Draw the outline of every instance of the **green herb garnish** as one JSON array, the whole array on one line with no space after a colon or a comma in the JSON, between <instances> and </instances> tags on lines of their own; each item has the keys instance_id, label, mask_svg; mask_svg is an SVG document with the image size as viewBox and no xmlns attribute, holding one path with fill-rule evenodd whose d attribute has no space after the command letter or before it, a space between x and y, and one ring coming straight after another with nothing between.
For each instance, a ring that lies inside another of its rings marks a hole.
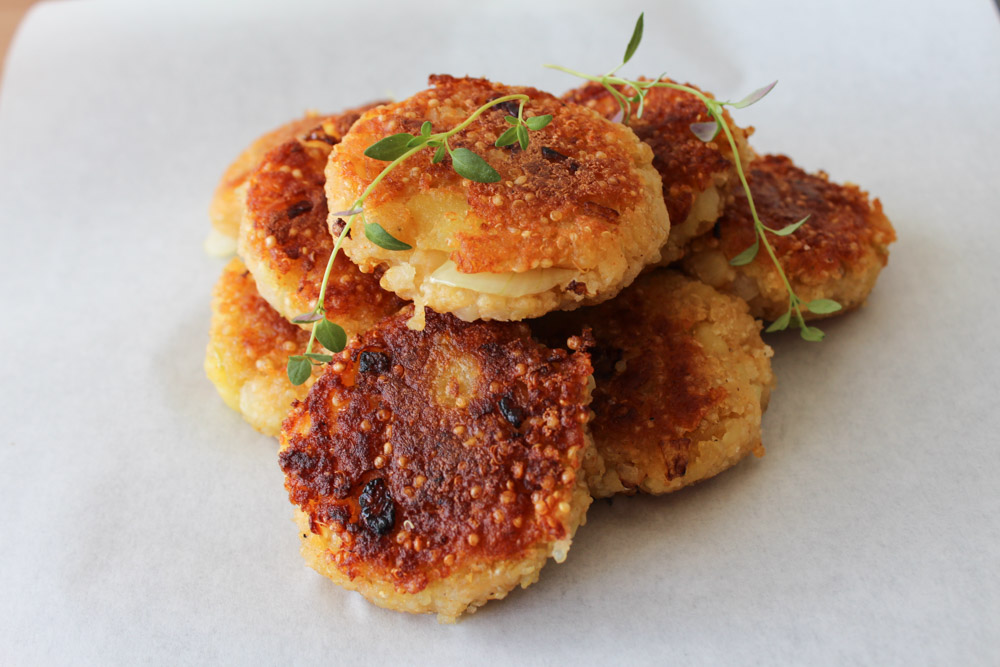
<instances>
[{"instance_id":1,"label":"green herb garnish","mask_svg":"<svg viewBox=\"0 0 1000 667\"><path fill-rule=\"evenodd\" d=\"M714 140L720 131L724 134L731 149L739 178L745 192L755 227L755 240L751 245L730 260L732 266L747 265L755 259L762 244L770 257L788 293L788 310L765 330L770 332L787 329L793 317L803 339L810 341L821 341L825 335L819 328L807 325L803 316L802 307L818 315L839 311L842 305L830 299L819 299L804 304L794 290L767 237L767 232L781 237L791 234L807 221L808 217L781 229L773 229L765 225L759 218L734 137L723 115L724 108L742 109L756 103L773 89L777 81L756 90L738 102L718 101L691 87L663 80L663 75L652 81L630 80L616 76L617 71L629 62L642 40L644 14L640 14L627 47L621 64L603 76L593 76L556 65L546 66L601 85L609 92L619 105L621 122L627 124L632 116L632 107L636 104L635 116L641 119L646 96L650 89L658 87L673 89L691 94L702 102L712 121L691 124L691 130L701 141L708 142ZM634 94L626 95L622 89L631 89Z\"/></svg>"}]
</instances>

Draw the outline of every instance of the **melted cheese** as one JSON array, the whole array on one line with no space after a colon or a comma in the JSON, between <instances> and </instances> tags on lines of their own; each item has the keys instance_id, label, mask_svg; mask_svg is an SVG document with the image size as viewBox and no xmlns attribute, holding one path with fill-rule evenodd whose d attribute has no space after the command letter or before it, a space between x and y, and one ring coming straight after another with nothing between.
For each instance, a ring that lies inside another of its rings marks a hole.
<instances>
[{"instance_id":1,"label":"melted cheese","mask_svg":"<svg viewBox=\"0 0 1000 667\"><path fill-rule=\"evenodd\" d=\"M447 260L429 276L428 280L433 283L469 289L481 293L509 297L518 297L545 292L561 284L568 282L579 273L575 270L560 268L540 268L522 272L492 273L460 273L453 261Z\"/></svg>"}]
</instances>

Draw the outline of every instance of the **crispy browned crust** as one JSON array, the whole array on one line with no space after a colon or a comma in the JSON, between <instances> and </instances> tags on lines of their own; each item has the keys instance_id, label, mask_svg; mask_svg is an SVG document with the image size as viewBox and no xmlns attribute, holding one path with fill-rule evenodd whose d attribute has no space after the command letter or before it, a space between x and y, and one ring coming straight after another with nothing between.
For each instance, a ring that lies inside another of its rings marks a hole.
<instances>
[{"instance_id":1,"label":"crispy browned crust","mask_svg":"<svg viewBox=\"0 0 1000 667\"><path fill-rule=\"evenodd\" d=\"M882 209L881 203L853 184L842 185L831 182L825 173L810 174L795 166L791 159L782 155L769 155L755 159L748 175L758 215L771 229L779 229L810 215L809 220L793 234L783 237L767 235L795 291L806 301L818 298L835 298L848 310L863 303L888 257L888 245L897 239L894 230ZM754 242L754 224L743 188L733 186L731 202L711 233L692 241L689 257L683 263L685 270L719 288L746 297L756 318L775 319L787 309L787 296L770 257L762 250L750 265L730 268L726 279L720 279L703 270L702 258L707 253L720 250L727 262ZM755 287L748 292L747 278Z\"/></svg>"},{"instance_id":2,"label":"crispy browned crust","mask_svg":"<svg viewBox=\"0 0 1000 667\"><path fill-rule=\"evenodd\" d=\"M309 338L309 332L297 327L280 316L257 293L253 278L238 259L233 259L226 267L214 292L215 308L219 315L220 333L230 337L235 347L240 348L247 357L255 361L265 357L278 362L278 366L283 369L288 355L303 349Z\"/></svg>"},{"instance_id":3,"label":"crispy browned crust","mask_svg":"<svg viewBox=\"0 0 1000 667\"><path fill-rule=\"evenodd\" d=\"M419 333L406 328L407 312L388 319L353 343L320 377L305 400L296 404L283 426L281 460L291 501L308 514L313 533L328 532L339 546L328 557L345 577L393 583L397 592L413 593L473 564L510 561L541 543L567 538L571 529L567 523L581 459L588 444L586 428L591 367L586 354L547 349L532 340L525 325L481 322L465 323L452 316L428 312L425 330Z\"/></svg>"},{"instance_id":4,"label":"crispy browned crust","mask_svg":"<svg viewBox=\"0 0 1000 667\"><path fill-rule=\"evenodd\" d=\"M256 139L225 171L216 189L209 211L211 221L215 229L227 236L236 238L243 212L243 189L252 173L267 152L286 141L311 135L321 141L339 142L359 115L376 104L369 104L331 116L322 116L314 112L307 113L304 117L285 124Z\"/></svg>"},{"instance_id":5,"label":"crispy browned crust","mask_svg":"<svg viewBox=\"0 0 1000 667\"><path fill-rule=\"evenodd\" d=\"M253 278L239 259L233 259L224 270L214 290L213 313L205 364L206 373L228 405L241 413L250 424L268 435L276 436L283 418L294 399L304 398L308 386L293 387L287 378L285 367L288 356L303 352L309 337L308 332L290 323L273 310L258 294Z\"/></svg>"},{"instance_id":6,"label":"crispy browned crust","mask_svg":"<svg viewBox=\"0 0 1000 667\"><path fill-rule=\"evenodd\" d=\"M596 342L591 351L596 386L592 405L595 415L590 427L605 469L587 470L591 491L597 498L624 491L669 492L719 473L760 446L760 417L774 383L770 365L770 349L759 339L760 324L748 315L745 303L673 271L646 273L616 298L595 307L553 314L532 322L533 331L544 341L555 343L589 326Z\"/></svg>"},{"instance_id":7,"label":"crispy browned crust","mask_svg":"<svg viewBox=\"0 0 1000 667\"><path fill-rule=\"evenodd\" d=\"M486 80L438 75L429 78L433 88L365 114L347 135L331 160L329 178L339 180L356 199L387 164L361 155L366 148L385 136L401 132L418 133L423 120L431 120L435 133L453 128L485 102L508 94L523 93L532 98L525 108L525 117L553 114L554 120L544 129L531 133L529 149L494 147L496 138L510 127L503 118L516 112L516 104L494 107L449 141L452 148L468 148L483 157L501 176L501 182L490 184L470 182L456 175L448 158L438 165L431 164L432 150L414 155L387 176L366 202L371 208L399 198L433 190L461 192L483 224L477 229L460 229L454 236L450 257L464 273L524 271L540 266L592 266L601 259L596 247L581 255L581 238L600 240L603 235L617 236L619 220L642 202L645 189L635 166L634 140L623 126L610 123L584 107L567 103L533 88L500 85Z\"/></svg>"},{"instance_id":8,"label":"crispy browned crust","mask_svg":"<svg viewBox=\"0 0 1000 667\"><path fill-rule=\"evenodd\" d=\"M334 243L328 229L324 170L332 146L339 142L342 130L361 114L359 109L328 117L297 137L268 151L248 180L245 216L240 231L239 252L255 275L262 294L280 313L289 318L312 309L318 297L323 277ZM339 323L353 335L401 308L404 302L391 293L379 288L378 275L364 274L343 254L339 254L334 264L324 300L328 318Z\"/></svg>"},{"instance_id":9,"label":"crispy browned crust","mask_svg":"<svg viewBox=\"0 0 1000 667\"><path fill-rule=\"evenodd\" d=\"M677 245L689 239L676 239L680 226L687 218L698 195L708 189L735 179L736 175L732 150L722 134L711 142L703 142L694 135L689 126L694 123L711 121L703 103L689 93L666 88L652 88L647 95L641 117L635 117L639 106L634 104L629 125L640 139L652 148L654 156L653 165L661 175L665 202L673 229L667 243ZM620 111L619 105L609 91L599 83L591 82L562 95L564 100L588 106L607 118L615 117ZM725 117L739 145L745 145L747 131L734 125L727 111ZM635 94L631 88L618 86L627 95ZM746 159L751 156L749 150L741 150L741 156ZM661 81L674 82L665 76ZM684 85L701 90L690 83ZM675 253L671 253L671 259L676 259Z\"/></svg>"}]
</instances>

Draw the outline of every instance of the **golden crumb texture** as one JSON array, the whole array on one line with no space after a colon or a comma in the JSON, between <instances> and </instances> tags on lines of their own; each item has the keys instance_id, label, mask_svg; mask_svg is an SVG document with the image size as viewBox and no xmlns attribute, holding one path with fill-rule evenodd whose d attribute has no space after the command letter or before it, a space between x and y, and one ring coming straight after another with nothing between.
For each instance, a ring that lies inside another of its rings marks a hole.
<instances>
[{"instance_id":1,"label":"golden crumb texture","mask_svg":"<svg viewBox=\"0 0 1000 667\"><path fill-rule=\"evenodd\" d=\"M552 114L553 120L542 130L531 132L529 148L493 146L497 137L509 127L503 117L517 114L517 103L504 103L485 112L466 129L449 139L452 149L467 148L485 159L502 177L498 183L474 183L455 174L449 158L432 165L432 149L411 156L383 179L365 202L365 221L379 225L414 249L391 252L369 242L358 228L344 245L348 255L366 271L385 267L382 285L402 297L469 321L476 319L516 320L611 298L654 260L670 229L658 174L652 166L652 153L628 127L612 123L594 111L531 88L507 86L480 79L433 76L431 88L398 103L382 106L365 113L333 150L327 169L327 195L331 211L348 210L387 164L363 155L366 148L388 135L404 132L417 134L424 120L432 122L434 132L450 131L486 102L512 93L529 95L525 117ZM448 260L460 274L521 274L532 271L562 271L556 284L525 294L493 293L470 284L451 285L436 281L433 274ZM331 216L330 225L335 229L341 220Z\"/></svg>"},{"instance_id":2,"label":"golden crumb texture","mask_svg":"<svg viewBox=\"0 0 1000 667\"><path fill-rule=\"evenodd\" d=\"M260 294L287 320L312 310L317 300L334 243L328 229L324 171L332 146L339 142L344 128L360 115L360 108L316 120L316 125L266 152L247 179L244 211L238 239L238 253L254 276ZM403 307L404 301L379 287L378 276L363 273L341 252L334 261L324 298L327 317L342 326L350 338Z\"/></svg>"},{"instance_id":3,"label":"golden crumb texture","mask_svg":"<svg viewBox=\"0 0 1000 667\"><path fill-rule=\"evenodd\" d=\"M314 112L308 112L303 117L289 122L257 138L227 167L216 188L208 211L213 228L225 237L236 238L243 214L247 183L251 173L255 170L267 152L287 141L299 138L337 143L363 111L376 105L372 103L329 116L324 116Z\"/></svg>"},{"instance_id":4,"label":"golden crumb texture","mask_svg":"<svg viewBox=\"0 0 1000 667\"><path fill-rule=\"evenodd\" d=\"M760 340L760 324L751 317L744 302L676 272L661 270L642 276L613 301L569 313L555 313L532 324L541 339L557 341L589 327L596 342L591 351L596 384L592 406L596 416L590 425L599 457L587 470L591 493L598 498L625 492L667 493L715 475L737 463L751 452L761 453L761 418L775 383L770 361L773 351Z\"/></svg>"},{"instance_id":5,"label":"golden crumb texture","mask_svg":"<svg viewBox=\"0 0 1000 667\"><path fill-rule=\"evenodd\" d=\"M671 223L671 229L659 263L665 265L679 259L684 253L686 244L693 238L708 231L722 212L730 185L738 182L734 155L726 138L721 133L713 141L703 142L692 133L691 124L711 121L703 103L690 93L662 87L653 87L646 96L641 117L637 116L638 106L634 104L629 125L640 139L650 147L653 153L653 165L662 177L663 195ZM592 108L606 118L614 118L620 111L619 104L608 90L598 83L592 82L564 94L563 99ZM752 130L746 130L734 124L727 111L723 113L738 148L738 156L745 167L754 155L747 145L747 137ZM618 90L629 96L635 94L631 88L619 86ZM676 83L668 78L662 78L663 82ZM689 83L684 85L701 90Z\"/></svg>"},{"instance_id":6,"label":"golden crumb texture","mask_svg":"<svg viewBox=\"0 0 1000 667\"><path fill-rule=\"evenodd\" d=\"M535 342L523 324L491 322L465 323L452 316L429 313L422 332L407 328L408 311L388 319L350 345L319 377L306 398L295 405L282 428L280 461L290 499L297 506L305 559L314 569L381 606L414 613L437 613L444 622L533 582L549 556L561 562L591 500L580 465L593 447L587 428L591 387L591 368L587 353L551 350Z\"/></svg>"},{"instance_id":7,"label":"golden crumb texture","mask_svg":"<svg viewBox=\"0 0 1000 667\"><path fill-rule=\"evenodd\" d=\"M286 377L287 356L303 353L310 333L286 321L258 294L253 278L239 259L233 259L225 268L214 290L209 341L204 365L206 373L227 405L238 412L257 430L267 435L277 436L282 422L294 400L305 398L310 383L295 388Z\"/></svg>"},{"instance_id":8,"label":"golden crumb texture","mask_svg":"<svg viewBox=\"0 0 1000 667\"><path fill-rule=\"evenodd\" d=\"M825 173L810 174L799 168L785 155L768 155L754 160L749 171L749 183L758 214L763 223L773 229L780 229L809 216L808 221L792 234L784 237L768 234L768 238L794 290L804 303L820 298L837 300L846 312L863 304L888 260L888 247L896 238L894 229L882 210L881 202L854 185L841 185L830 181ZM731 201L711 233L693 240L681 265L687 273L721 290L745 298L754 317L773 320L782 315L788 308L787 291L769 255L762 249L751 264L735 267L728 262L754 242L754 224L743 187L733 187ZM827 316L805 312L807 320Z\"/></svg>"}]
</instances>

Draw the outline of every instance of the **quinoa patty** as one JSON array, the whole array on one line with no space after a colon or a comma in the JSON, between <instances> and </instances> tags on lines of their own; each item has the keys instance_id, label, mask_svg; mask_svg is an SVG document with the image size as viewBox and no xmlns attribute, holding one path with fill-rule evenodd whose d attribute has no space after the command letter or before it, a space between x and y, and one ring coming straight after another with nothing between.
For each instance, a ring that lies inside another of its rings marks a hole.
<instances>
[{"instance_id":1,"label":"quinoa patty","mask_svg":"<svg viewBox=\"0 0 1000 667\"><path fill-rule=\"evenodd\" d=\"M554 313L534 323L534 331L545 340L559 341L588 326L597 342L591 351L596 385L592 407L596 415L590 426L602 465L587 467L588 483L595 498L626 492L667 493L715 475L742 460L750 451L761 453L761 417L775 382L770 363L771 349L760 340L760 324L748 314L745 302L672 271L661 270L642 276L613 301L569 313Z\"/></svg>"},{"instance_id":2,"label":"quinoa patty","mask_svg":"<svg viewBox=\"0 0 1000 667\"><path fill-rule=\"evenodd\" d=\"M331 147L339 141L339 129L358 116L357 109L329 117L299 138L286 141L267 152L247 180L245 209L238 240L238 252L254 276L260 294L287 320L312 309L318 297L323 277L334 243L328 231L324 171ZM372 326L386 316L399 310L405 304L397 296L380 288L377 275L363 273L342 253L335 259L324 300L328 319L339 323L351 337Z\"/></svg>"},{"instance_id":3,"label":"quinoa patty","mask_svg":"<svg viewBox=\"0 0 1000 667\"><path fill-rule=\"evenodd\" d=\"M384 179L365 202L365 217L413 248L405 251L389 251L371 243L359 228L344 245L349 256L365 271L386 266L382 286L418 304L413 325L419 328L423 305L468 321L479 319L518 320L611 298L653 260L670 230L658 173L651 167L652 153L627 127L608 121L595 112L531 88L500 85L487 80L433 76L431 89L365 113L333 151L327 170L327 195L331 211L348 210L387 164L363 155L367 148L384 137L403 132L418 134L423 121L430 121L435 132L451 130L486 102L511 93L529 95L525 117L552 114L553 120L542 130L531 132L529 148L493 146L497 137L509 128L504 116L517 113L517 103L500 105L485 112L466 129L449 139L452 149L468 148L486 160L502 176L498 183L476 183L460 177L453 170L450 158L432 165L433 150L425 150L407 159ZM341 219L331 216L330 227L336 229Z\"/></svg>"},{"instance_id":4,"label":"quinoa patty","mask_svg":"<svg viewBox=\"0 0 1000 667\"><path fill-rule=\"evenodd\" d=\"M738 181L733 154L725 137L720 135L710 142L703 142L692 133L690 124L711 121L703 103L689 93L666 88L653 88L647 94L641 119L636 117L637 105L633 105L629 126L653 151L653 165L662 177L664 199L671 223L671 230L659 262L664 265L679 259L690 239L709 230L722 211L729 185ZM607 118L614 118L621 110L613 96L600 84L592 82L563 94L563 99L588 106ZM752 153L745 142L750 131L734 126L727 112L725 118L734 135L744 167L752 158ZM622 89L627 96L635 93L630 88Z\"/></svg>"},{"instance_id":5,"label":"quinoa patty","mask_svg":"<svg viewBox=\"0 0 1000 667\"><path fill-rule=\"evenodd\" d=\"M854 185L841 185L831 182L825 173L810 174L799 168L785 155L770 155L756 159L751 165L748 178L759 218L772 229L778 229L810 216L805 224L789 236L781 237L769 234L768 238L796 293L805 302L820 298L837 300L843 307L843 312L860 306L868 296L888 258L888 247L896 238L893 227L882 211L881 203ZM733 187L730 203L711 233L692 240L681 266L685 272L725 292L734 294L746 300L754 317L773 320L786 312L788 304L787 292L770 257L762 249L754 261L744 266L730 266L729 261L754 242L754 226L743 187ZM805 312L807 320L827 316Z\"/></svg>"},{"instance_id":6,"label":"quinoa patty","mask_svg":"<svg viewBox=\"0 0 1000 667\"><path fill-rule=\"evenodd\" d=\"M561 563L591 501L580 465L593 446L586 425L589 414L591 368L587 354L548 349L532 340L526 326L512 323L463 322L452 316L428 312L424 331L416 332L405 326L411 313L404 311L360 337L330 364L303 401L296 403L282 429L280 462L301 529L304 557L314 569L381 606L416 613L436 612L444 622L535 581L549 555Z\"/></svg>"},{"instance_id":7,"label":"quinoa patty","mask_svg":"<svg viewBox=\"0 0 1000 667\"><path fill-rule=\"evenodd\" d=\"M296 387L291 384L286 373L287 356L303 353L310 333L284 320L258 293L253 278L239 259L233 259L225 268L214 292L210 337L204 365L206 373L227 405L241 414L248 423L266 435L277 436L284 418L294 400L304 398L312 382Z\"/></svg>"},{"instance_id":8,"label":"quinoa patty","mask_svg":"<svg viewBox=\"0 0 1000 667\"><path fill-rule=\"evenodd\" d=\"M314 112L309 112L302 118L291 121L261 136L248 146L225 171L217 187L210 206L209 213L214 230L226 237L236 238L242 217L247 181L266 153L280 144L298 137L304 137L314 133L338 141L363 111L375 105L370 104L332 116L322 116Z\"/></svg>"}]
</instances>

